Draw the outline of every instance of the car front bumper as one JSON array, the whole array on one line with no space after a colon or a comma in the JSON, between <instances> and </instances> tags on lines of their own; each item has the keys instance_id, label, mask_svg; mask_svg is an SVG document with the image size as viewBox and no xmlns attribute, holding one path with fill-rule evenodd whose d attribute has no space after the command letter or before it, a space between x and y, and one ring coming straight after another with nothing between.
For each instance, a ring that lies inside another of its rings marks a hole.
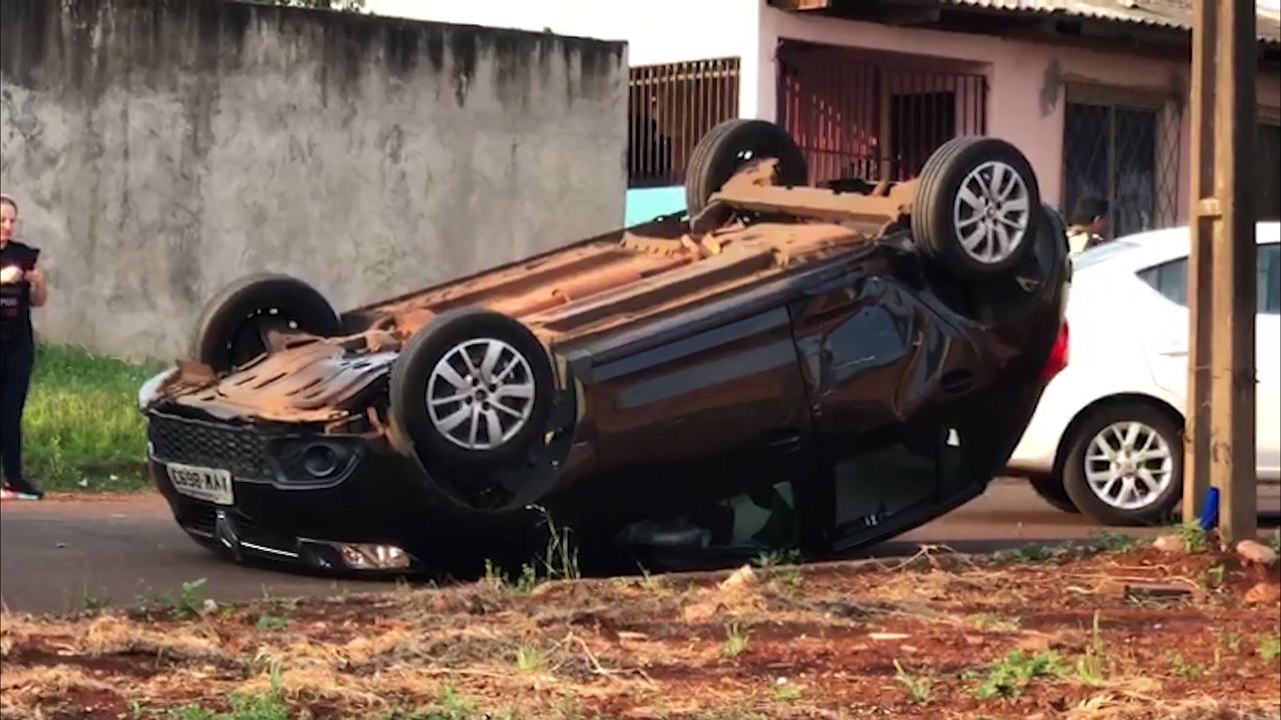
<instances>
[{"instance_id":1,"label":"car front bumper","mask_svg":"<svg viewBox=\"0 0 1281 720\"><path fill-rule=\"evenodd\" d=\"M178 525L199 543L234 560L257 560L336 572L413 573L422 571L431 558L423 557L421 537L428 535L447 548L451 528L438 507L432 505L423 491L426 479L416 463L391 449L384 441L357 436L293 435L275 440L256 429L148 413L148 458L152 481L168 503ZM298 477L296 458L273 452L276 448L309 447L317 442L338 444L349 453L340 469L322 479ZM230 480L216 492L180 490L169 473L172 465L205 468Z\"/></svg>"}]
</instances>

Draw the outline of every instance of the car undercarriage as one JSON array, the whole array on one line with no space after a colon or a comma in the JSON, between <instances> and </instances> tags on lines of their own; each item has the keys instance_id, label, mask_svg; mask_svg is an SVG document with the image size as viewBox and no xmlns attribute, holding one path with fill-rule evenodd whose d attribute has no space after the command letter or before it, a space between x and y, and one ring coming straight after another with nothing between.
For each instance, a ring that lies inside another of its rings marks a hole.
<instances>
[{"instance_id":1,"label":"car undercarriage","mask_svg":"<svg viewBox=\"0 0 1281 720\"><path fill-rule=\"evenodd\" d=\"M334 570L419 570L509 558L518 563L547 539L548 521L572 529L587 556L607 565L621 555L700 562L790 549L814 558L853 550L914 527L976 496L1007 460L1047 380L1065 361L1066 238L1061 217L1040 201L1032 168L1015 148L994 138L959 138L939 149L913 182L808 186L804 156L780 128L760 121L729 121L704 137L690 162L687 211L339 314L318 291L296 278L274 274L248 276L211 298L195 330L191 355L141 389L139 404L148 417L152 474L182 527L198 542L241 559L251 556Z\"/></svg>"}]
</instances>

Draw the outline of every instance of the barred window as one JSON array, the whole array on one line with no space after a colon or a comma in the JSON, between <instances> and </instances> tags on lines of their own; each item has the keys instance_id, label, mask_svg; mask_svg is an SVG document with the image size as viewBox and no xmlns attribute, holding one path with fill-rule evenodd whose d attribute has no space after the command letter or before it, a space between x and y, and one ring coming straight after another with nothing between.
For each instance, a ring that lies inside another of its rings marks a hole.
<instances>
[{"instance_id":1,"label":"barred window","mask_svg":"<svg viewBox=\"0 0 1281 720\"><path fill-rule=\"evenodd\" d=\"M959 135L978 135L986 132L987 78L982 74L945 69L934 59L878 57L844 48L789 41L779 51L778 120L796 140L807 157L813 184L847 177L872 181L909 179L918 175L928 157L942 144Z\"/></svg>"},{"instance_id":2,"label":"barred window","mask_svg":"<svg viewBox=\"0 0 1281 720\"><path fill-rule=\"evenodd\" d=\"M739 58L720 58L655 65L636 66L629 70L629 121L628 188L662 187L683 184L689 157L699 139L718 123L739 116Z\"/></svg>"}]
</instances>

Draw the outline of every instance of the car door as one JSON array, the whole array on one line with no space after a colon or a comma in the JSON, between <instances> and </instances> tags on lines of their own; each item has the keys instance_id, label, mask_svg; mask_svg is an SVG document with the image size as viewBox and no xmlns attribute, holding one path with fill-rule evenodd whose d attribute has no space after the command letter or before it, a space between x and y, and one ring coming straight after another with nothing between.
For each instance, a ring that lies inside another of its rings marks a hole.
<instances>
[{"instance_id":1,"label":"car door","mask_svg":"<svg viewBox=\"0 0 1281 720\"><path fill-rule=\"evenodd\" d=\"M1142 281L1126 314L1142 320L1134 323L1135 331L1139 333L1154 383L1161 389L1177 398L1182 407L1187 405L1190 313L1187 294L1188 258L1183 256L1148 267L1137 272L1138 279Z\"/></svg>"},{"instance_id":2,"label":"car door","mask_svg":"<svg viewBox=\"0 0 1281 720\"><path fill-rule=\"evenodd\" d=\"M602 464L611 469L675 465L730 456L745 460L754 453L785 455L800 446L810 423L786 307L775 307L751 314L719 313L724 319L706 327L593 366L591 382L592 404ZM682 325L694 325L692 316L675 321Z\"/></svg>"},{"instance_id":3,"label":"car door","mask_svg":"<svg viewBox=\"0 0 1281 720\"><path fill-rule=\"evenodd\" d=\"M1190 319L1187 294L1188 257L1184 256L1143 269L1137 274L1160 298L1146 297L1141 300L1137 309L1143 320L1140 327L1154 383L1176 397L1186 408L1189 353L1188 331ZM1277 311L1278 277L1278 243L1266 243L1258 246L1258 312L1256 316L1256 461L1260 474L1275 478L1281 463L1281 398L1281 364L1278 347L1281 342L1281 316Z\"/></svg>"}]
</instances>

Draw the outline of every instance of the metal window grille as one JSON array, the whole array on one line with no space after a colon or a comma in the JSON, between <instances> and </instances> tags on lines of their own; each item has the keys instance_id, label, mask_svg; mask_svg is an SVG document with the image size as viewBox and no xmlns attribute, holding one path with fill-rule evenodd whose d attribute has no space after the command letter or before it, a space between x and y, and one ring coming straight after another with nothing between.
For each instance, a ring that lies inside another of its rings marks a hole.
<instances>
[{"instance_id":1,"label":"metal window grille","mask_svg":"<svg viewBox=\"0 0 1281 720\"><path fill-rule=\"evenodd\" d=\"M1068 86L1065 110L1063 160L1062 209L1070 215L1079 199L1087 197L1101 198L1109 202L1109 234L1113 237L1173 225L1177 220L1179 167L1181 139L1181 105L1175 99L1135 89L1113 89L1084 86Z\"/></svg>"},{"instance_id":2,"label":"metal window grille","mask_svg":"<svg viewBox=\"0 0 1281 720\"><path fill-rule=\"evenodd\" d=\"M718 123L739 116L739 58L719 58L714 59L632 67L629 74L629 136L628 167L629 187L657 187L683 184L689 157L699 139Z\"/></svg>"},{"instance_id":3,"label":"metal window grille","mask_svg":"<svg viewBox=\"0 0 1281 720\"><path fill-rule=\"evenodd\" d=\"M934 149L956 136L986 133L987 80L983 75L937 71L918 64L910 68L864 59L842 48L808 45L792 52L787 45L779 53L778 118L806 153L812 182L817 183L843 178L905 180L916 176Z\"/></svg>"}]
</instances>

